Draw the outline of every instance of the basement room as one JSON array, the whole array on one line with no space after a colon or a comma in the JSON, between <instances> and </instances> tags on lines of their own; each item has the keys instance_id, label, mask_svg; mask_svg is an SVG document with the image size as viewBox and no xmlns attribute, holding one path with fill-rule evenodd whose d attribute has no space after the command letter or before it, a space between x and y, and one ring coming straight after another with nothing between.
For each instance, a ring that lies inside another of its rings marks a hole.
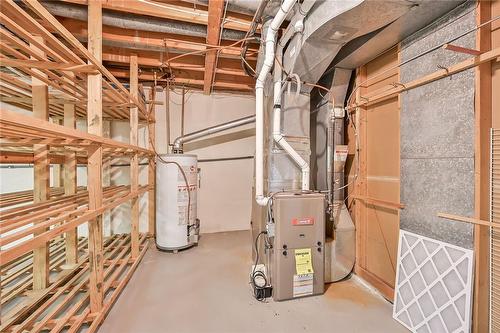
<instances>
[{"instance_id":1,"label":"basement room","mask_svg":"<svg viewBox=\"0 0 500 333\"><path fill-rule=\"evenodd\" d=\"M500 333L500 0L0 0L0 333L41 332L64 333L328 333Z\"/></svg>"}]
</instances>

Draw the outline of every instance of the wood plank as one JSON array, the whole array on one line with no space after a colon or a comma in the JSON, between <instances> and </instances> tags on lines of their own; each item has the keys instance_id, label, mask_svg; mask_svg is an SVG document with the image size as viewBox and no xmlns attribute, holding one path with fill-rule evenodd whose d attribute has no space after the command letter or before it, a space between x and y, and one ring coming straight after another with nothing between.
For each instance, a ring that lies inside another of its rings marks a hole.
<instances>
[{"instance_id":1,"label":"wood plank","mask_svg":"<svg viewBox=\"0 0 500 333\"><path fill-rule=\"evenodd\" d=\"M26 68L48 69L51 70L60 70L76 72L85 73L95 73L97 70L94 65L85 65L73 63L57 63L50 61L28 60L8 59L10 58L0 57L0 66L4 66Z\"/></svg>"},{"instance_id":2,"label":"wood plank","mask_svg":"<svg viewBox=\"0 0 500 333\"><path fill-rule=\"evenodd\" d=\"M459 73L468 69L476 67L482 64L491 62L500 56L500 46L489 51L487 51L476 57L470 58L446 68L442 69L410 82L397 84L397 87L392 86L388 86L385 88L379 90L382 90L367 97L365 96L359 101L348 106L348 110L354 110L356 107L375 103L387 99L395 97L400 93L404 92L452 75Z\"/></svg>"},{"instance_id":3,"label":"wood plank","mask_svg":"<svg viewBox=\"0 0 500 333\"><path fill-rule=\"evenodd\" d=\"M34 155L34 202L36 203L45 201L49 199L50 179L50 173L48 153L48 146L44 145L33 145ZM33 290L39 290L47 288L49 284L49 257L48 244L46 243L34 250L33 261ZM48 86L43 82L33 77L32 80L32 92L33 114L34 117L47 121L49 120ZM32 50L41 57L45 57L45 54L40 49L33 45L31 45ZM43 37L35 36L34 38L39 43L44 43Z\"/></svg>"},{"instance_id":4,"label":"wood plank","mask_svg":"<svg viewBox=\"0 0 500 333\"><path fill-rule=\"evenodd\" d=\"M155 237L156 205L156 198L155 194L156 190L156 167L155 158L149 158L148 169L148 184L150 187L148 194L148 233L150 237ZM156 122L148 122L148 129L149 147L151 150L155 150L155 144L156 140L155 131ZM154 100L156 96L154 92L155 87L152 87L150 94L150 101L156 102ZM155 107L151 103L151 109L150 113L155 113ZM169 93L168 88L165 91L167 95L166 102L169 103L169 99L168 95ZM165 109L168 110L169 108L168 103ZM167 130L167 135L169 135L169 131Z\"/></svg>"},{"instance_id":5,"label":"wood plank","mask_svg":"<svg viewBox=\"0 0 500 333\"><path fill-rule=\"evenodd\" d=\"M459 46L451 44L446 44L443 46L443 50L444 49L456 52L463 53L471 55L477 56L481 54L481 52L477 50L466 48Z\"/></svg>"},{"instance_id":6,"label":"wood plank","mask_svg":"<svg viewBox=\"0 0 500 333\"><path fill-rule=\"evenodd\" d=\"M444 213L438 213L437 215L438 217L467 223L471 223L475 225L478 225L490 227L496 226L495 225L488 221L478 219L469 217L467 217L456 215Z\"/></svg>"},{"instance_id":7,"label":"wood plank","mask_svg":"<svg viewBox=\"0 0 500 333\"><path fill-rule=\"evenodd\" d=\"M76 152L66 151L64 157L64 195L72 195L77 193L77 159ZM69 231L65 234L66 258L66 264L68 268L77 264L78 260L78 249L77 245L78 241L77 230L76 228ZM75 104L64 104L64 126L69 128L76 129L76 121Z\"/></svg>"},{"instance_id":8,"label":"wood plank","mask_svg":"<svg viewBox=\"0 0 500 333\"><path fill-rule=\"evenodd\" d=\"M96 332L99 327L100 323L105 319L111 308L123 290L137 268L139 264L147 251L149 244L147 240L144 245L137 258L134 260L132 265L127 273L119 282L110 298L101 312L95 319L92 324L89 328L89 333Z\"/></svg>"},{"instance_id":9,"label":"wood plank","mask_svg":"<svg viewBox=\"0 0 500 333\"><path fill-rule=\"evenodd\" d=\"M490 129L492 125L492 62L484 62L475 69L475 172L475 219L489 221L490 201ZM474 224L474 251L475 259L473 313L473 332L477 333L489 331L489 247L490 242L489 237L490 228L484 225ZM476 31L476 48L481 52L491 51L491 26L488 25ZM476 24L479 25L491 19L491 1L477 1Z\"/></svg>"},{"instance_id":10,"label":"wood plank","mask_svg":"<svg viewBox=\"0 0 500 333\"><path fill-rule=\"evenodd\" d=\"M57 31L59 35L87 59L89 63L95 65L104 76L106 76L121 94L120 95L127 104L131 99L136 106L137 106L144 116L146 115L145 107L140 101L131 97L128 90L102 65L102 23L99 27L99 56L98 58L93 54L91 46L88 51L60 22L45 9L41 3L34 1L29 1L25 0L25 4L35 13L40 17L44 19L44 23L47 24ZM90 26L89 29L88 44L91 45L94 38ZM11 5L15 6L12 0L5 0Z\"/></svg>"},{"instance_id":11,"label":"wood plank","mask_svg":"<svg viewBox=\"0 0 500 333\"><path fill-rule=\"evenodd\" d=\"M366 196L367 183L366 180L367 175L366 170L366 158L367 154L366 149L366 110L364 106L360 105L355 111L356 115L355 121L359 137L358 158L358 179L355 186L355 191L356 195L362 197ZM357 243L356 260L360 267L366 267L366 241L367 237L366 232L366 204L358 201L355 206L356 236ZM366 81L366 66L362 66L358 71L356 81L358 85L362 82ZM365 88L360 87L356 93L356 101L360 101Z\"/></svg>"},{"instance_id":12,"label":"wood plank","mask_svg":"<svg viewBox=\"0 0 500 333\"><path fill-rule=\"evenodd\" d=\"M103 60L111 65L121 65L130 63L130 54L134 53L138 53L138 62L140 67L166 67L167 62L170 69L177 70L205 72L205 61L203 55L188 55L169 62L169 57L163 52L140 50L135 50L119 47L115 47L103 46ZM246 77L248 76L241 67L241 61L238 59L227 58L219 56L215 73ZM249 60L252 66L255 66L255 61ZM168 52L170 57L177 54Z\"/></svg>"},{"instance_id":13,"label":"wood plank","mask_svg":"<svg viewBox=\"0 0 500 333\"><path fill-rule=\"evenodd\" d=\"M89 221L88 225L89 229L89 251L90 273L89 285L90 299L90 312L100 312L103 305L103 264L102 215L98 215L95 219ZM95 135L102 136L102 76L100 73L88 75L88 89L87 116L88 132ZM87 168L88 176L87 187L89 195L89 210L96 210L102 207L102 147L96 146L89 149L88 156L88 164ZM102 9L100 1L90 1L88 4L88 29L89 33L88 44L89 52L96 61L100 63L102 54Z\"/></svg>"},{"instance_id":14,"label":"wood plank","mask_svg":"<svg viewBox=\"0 0 500 333\"><path fill-rule=\"evenodd\" d=\"M139 256L139 207L140 197L134 197L131 201L131 250L132 258L135 259ZM131 55L130 60L130 95L137 98L139 94L138 77L138 62L137 55ZM135 192L138 188L139 184L139 166L138 155L134 154L131 158L130 163L130 177L131 191ZM137 108L130 108L130 145L138 145L138 112Z\"/></svg>"},{"instance_id":15,"label":"wood plank","mask_svg":"<svg viewBox=\"0 0 500 333\"><path fill-rule=\"evenodd\" d=\"M219 90L234 90L244 92L251 92L254 88L253 80L249 77L245 77L241 80L241 77L235 77L232 79L240 82L235 83L231 82L226 82L218 79L214 82L213 87ZM192 86L198 88L203 88L204 82L203 78L194 77L194 75L190 77L182 77L186 74L191 74L189 73L184 73L180 76L176 76L174 79L166 78L156 78L156 82L170 82L171 86L175 86L179 87L186 86ZM129 71L118 68L109 68L110 72L117 78L129 79ZM139 80L145 82L143 81L155 82L155 77L153 73L144 71L139 74ZM240 81L244 81L249 80L253 82L246 83ZM193 71L193 74L199 74Z\"/></svg>"},{"instance_id":16,"label":"wood plank","mask_svg":"<svg viewBox=\"0 0 500 333\"><path fill-rule=\"evenodd\" d=\"M48 241L88 221L91 221L103 213L120 205L130 200L135 196L141 195L150 188L147 186L143 186L135 193L127 190L123 191L119 191L111 196L106 202L106 204L94 210L90 210L84 207L78 209L78 212L74 211L71 211L57 218L52 218L51 220L43 222L43 227L49 226L58 223L67 219L69 215L77 215L70 222L54 227L40 235L23 241L22 243L16 244L10 247L0 251L0 258L3 263L7 263L21 256ZM23 230L22 233L32 233L41 227L35 225L28 228L31 230ZM25 224L30 222L28 220Z\"/></svg>"},{"instance_id":17,"label":"wood plank","mask_svg":"<svg viewBox=\"0 0 500 333\"><path fill-rule=\"evenodd\" d=\"M126 153L136 151L140 154L147 155L151 155L154 153L148 149L134 146L99 136L73 129L57 125L15 112L0 109L0 128L5 135L7 129L13 129L15 137L39 139L39 138L65 140L62 144L63 146L80 145L100 145L111 151ZM75 150L77 147L73 147ZM55 143L50 143L54 145Z\"/></svg>"},{"instance_id":18,"label":"wood plank","mask_svg":"<svg viewBox=\"0 0 500 333\"><path fill-rule=\"evenodd\" d=\"M207 39L207 44L212 45L219 45L219 40L221 28L221 23L225 0L211 0L208 4L208 14ZM213 50L209 51L205 54L205 63L204 86L203 90L205 95L210 94L213 80L214 76L214 71L216 66L217 56L217 50Z\"/></svg>"},{"instance_id":19,"label":"wood plank","mask_svg":"<svg viewBox=\"0 0 500 333\"><path fill-rule=\"evenodd\" d=\"M141 253L137 261L131 260L129 251L131 238L127 235L116 235L106 240L103 255L107 264L104 273L104 290L109 297L104 305L102 313L91 313L88 305L89 295L87 286L89 279L87 272L89 270L88 255L83 256L78 266L71 270L59 273L52 285L38 295L21 303L15 312L9 313L0 327L1 332L15 332L28 331L32 332L47 331L54 333L71 326L70 331L78 331L82 323L88 323L92 328L98 327L128 281L148 248L147 240L145 235L141 235ZM83 238L83 242L88 241Z\"/></svg>"}]
</instances>

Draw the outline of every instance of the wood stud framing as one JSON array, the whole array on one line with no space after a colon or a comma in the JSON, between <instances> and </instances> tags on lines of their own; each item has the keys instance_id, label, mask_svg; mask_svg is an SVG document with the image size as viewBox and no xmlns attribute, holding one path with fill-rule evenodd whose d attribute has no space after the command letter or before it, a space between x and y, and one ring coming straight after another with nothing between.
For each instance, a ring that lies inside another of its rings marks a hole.
<instances>
[{"instance_id":1,"label":"wood stud framing","mask_svg":"<svg viewBox=\"0 0 500 333\"><path fill-rule=\"evenodd\" d=\"M213 0L208 2L208 15L207 38L207 45L214 45L218 46L222 20L222 16L224 8L224 0ZM210 94L215 73L214 74L214 70L216 66L217 56L217 51L213 50L206 53L205 58L205 65L204 84L203 89L205 94Z\"/></svg>"},{"instance_id":2,"label":"wood stud framing","mask_svg":"<svg viewBox=\"0 0 500 333\"><path fill-rule=\"evenodd\" d=\"M131 200L131 234L132 258L137 258L139 254L139 198L136 197ZM133 97L137 98L139 93L138 88L138 68L137 55L132 55L130 59L130 92ZM132 191L137 191L139 184L139 162L137 153L132 155L130 163L130 182ZM130 108L130 145L138 145L138 108Z\"/></svg>"},{"instance_id":3,"label":"wood stud framing","mask_svg":"<svg viewBox=\"0 0 500 333\"><path fill-rule=\"evenodd\" d=\"M90 280L89 284L90 292L90 312L98 312L102 309L103 297L103 286L102 225L102 216L98 215L94 220L89 221L89 244ZM88 89L87 120L88 132L98 136L102 136L102 77L99 73L88 75ZM89 197L89 209L94 210L102 206L102 147L98 146L94 146L89 149L87 166L88 180L87 186ZM89 32L88 41L89 52L94 56L97 61L101 61L102 45L102 9L100 1L90 1L88 7L88 28Z\"/></svg>"},{"instance_id":4,"label":"wood stud framing","mask_svg":"<svg viewBox=\"0 0 500 333\"><path fill-rule=\"evenodd\" d=\"M4 0L0 16L1 29L0 66L11 68L0 73L0 98L4 103L33 112L32 116L0 108L0 147L3 162L9 163L11 156L21 162L34 164L34 190L0 195L0 225L2 229L0 258L2 274L1 305L18 304L2 312L0 331L11 332L24 331L79 332L86 324L89 332L95 332L137 266L148 247L147 236L139 233L139 215L135 220L132 235L114 235L107 239L103 238L102 216L112 209L128 202L138 202L140 196L148 192L150 208L148 226L154 226L154 170L154 134L147 149L138 146L137 131L140 122L153 129L154 123L148 123L148 116L144 99L140 97L137 76L133 89L126 89L102 64L102 1L89 1L88 50L37 1L25 1L22 5L10 0ZM137 166L131 174L138 175L138 163L146 158L152 166L147 185L140 185L136 176L129 186L103 186L103 163L128 156ZM103 123L114 119L130 119L132 139L130 144L103 137ZM64 177L62 187L49 188L49 164L63 164ZM87 163L87 187L77 187L76 163ZM77 227L84 224L88 225L89 237L77 239ZM86 117L88 133L76 129L76 119ZM50 124L49 117L55 120Z\"/></svg>"},{"instance_id":5,"label":"wood stud framing","mask_svg":"<svg viewBox=\"0 0 500 333\"><path fill-rule=\"evenodd\" d=\"M492 65L489 60L475 68L475 162L475 220L490 220L490 129L492 125ZM474 224L475 275L473 313L473 332L477 333L488 331L489 327L489 264L490 242L490 227L478 224ZM491 27L487 26L477 31L476 38L476 48L481 52L491 52ZM476 24L479 25L491 19L491 2L478 1L476 12Z\"/></svg>"},{"instance_id":6,"label":"wood stud framing","mask_svg":"<svg viewBox=\"0 0 500 333\"><path fill-rule=\"evenodd\" d=\"M73 195L77 193L77 157L75 152L67 151L64 156L64 195ZM78 262L77 239L77 229L75 228L66 233L65 237L66 245L66 263L67 267L74 267ZM67 103L68 104L64 104L64 126L69 128L76 129L76 120L75 105Z\"/></svg>"},{"instance_id":7,"label":"wood stud framing","mask_svg":"<svg viewBox=\"0 0 500 333\"><path fill-rule=\"evenodd\" d=\"M48 153L49 151L47 145L39 144L33 145L34 157L34 203L43 202L49 198L50 174ZM34 248L33 257L34 268L33 271L33 290L39 290L46 288L49 283L49 256L47 243L46 243L35 249ZM43 80L39 80L36 76L31 78L32 94L33 116L45 121L49 120L48 86ZM45 53L32 43L30 46L35 54L42 58L45 58ZM39 45L44 43L43 38L39 36L34 36L33 39ZM40 76L45 77L42 73Z\"/></svg>"}]
</instances>

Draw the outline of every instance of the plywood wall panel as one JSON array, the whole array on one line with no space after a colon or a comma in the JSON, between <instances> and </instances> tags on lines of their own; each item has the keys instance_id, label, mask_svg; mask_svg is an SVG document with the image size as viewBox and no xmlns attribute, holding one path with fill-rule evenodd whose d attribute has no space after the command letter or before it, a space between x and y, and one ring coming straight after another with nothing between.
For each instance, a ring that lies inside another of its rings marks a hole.
<instances>
[{"instance_id":1,"label":"plywood wall panel","mask_svg":"<svg viewBox=\"0 0 500 333\"><path fill-rule=\"evenodd\" d=\"M359 133L360 141L364 146L366 154L360 154L360 165L364 170L356 181L366 183L366 198L398 203L400 194L399 184L400 164L399 99L397 97L370 105L362 111L365 116L363 125L365 129ZM355 205L358 211L356 224L358 236L357 240L363 244L358 244L357 263L357 273L381 291L385 297L392 299L396 273L396 262L399 227L399 211L369 203L360 199L347 202ZM361 70L366 71L366 79L362 85L361 96L368 96L398 81L398 48L396 46L364 66ZM347 140L350 155L347 165L349 181L353 181L357 165L354 155L356 146L354 129L350 126L347 130ZM355 194L359 197L361 193L355 193L355 187L351 187L347 189L349 195Z\"/></svg>"},{"instance_id":2,"label":"plywood wall panel","mask_svg":"<svg viewBox=\"0 0 500 333\"><path fill-rule=\"evenodd\" d=\"M492 93L492 111L493 109L492 118L492 124L494 128L500 128L500 93ZM497 61L492 63L492 92L500 92L500 59L497 59ZM491 43L492 48L500 47L500 20L497 20L491 23ZM500 15L500 1L496 0L491 3L491 17L496 17Z\"/></svg>"},{"instance_id":3,"label":"plywood wall panel","mask_svg":"<svg viewBox=\"0 0 500 333\"><path fill-rule=\"evenodd\" d=\"M367 137L368 142L367 171L369 176L384 176L399 177L399 126L394 126L394 124L399 124L399 113L397 103L397 97L389 100L370 106L367 113L368 120Z\"/></svg>"}]
</instances>

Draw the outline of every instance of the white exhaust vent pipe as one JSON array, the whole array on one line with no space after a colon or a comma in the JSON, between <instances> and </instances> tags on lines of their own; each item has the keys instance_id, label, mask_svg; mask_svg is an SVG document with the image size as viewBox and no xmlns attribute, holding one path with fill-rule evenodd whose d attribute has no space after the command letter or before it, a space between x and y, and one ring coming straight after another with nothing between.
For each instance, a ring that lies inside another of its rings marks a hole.
<instances>
[{"instance_id":1,"label":"white exhaust vent pipe","mask_svg":"<svg viewBox=\"0 0 500 333\"><path fill-rule=\"evenodd\" d=\"M281 25L297 0L284 0L277 13L271 23L266 36L265 45L265 61L257 78L255 87L256 91L256 152L255 159L256 183L255 185L256 201L259 205L263 206L267 205L269 197L264 196L264 115L264 86L266 78L271 69L274 62L276 38L276 35Z\"/></svg>"}]
</instances>

